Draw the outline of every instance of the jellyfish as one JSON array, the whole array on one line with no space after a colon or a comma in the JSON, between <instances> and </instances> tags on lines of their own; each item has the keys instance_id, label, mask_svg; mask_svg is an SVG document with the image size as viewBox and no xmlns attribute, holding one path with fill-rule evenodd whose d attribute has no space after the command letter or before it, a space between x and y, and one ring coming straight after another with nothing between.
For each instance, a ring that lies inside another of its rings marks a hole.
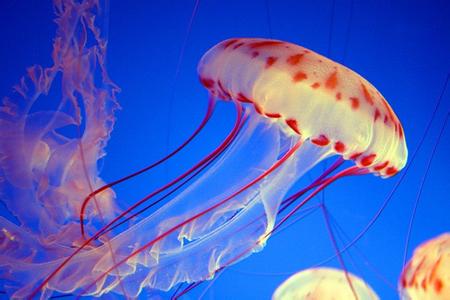
<instances>
[{"instance_id":1,"label":"jellyfish","mask_svg":"<svg viewBox=\"0 0 450 300\"><path fill-rule=\"evenodd\" d=\"M321 267L323 268L312 268L301 271L291 276L279 285L272 297L273 300L292 300L321 299L325 300L332 299L348 299L375 300L380 299L369 285L360 278L354 275L338 269ZM353 286L350 287L347 280L347 275Z\"/></svg>"},{"instance_id":2,"label":"jellyfish","mask_svg":"<svg viewBox=\"0 0 450 300\"><path fill-rule=\"evenodd\" d=\"M199 80L209 93L209 107L197 130L180 146L159 161L139 171L107 184L99 178L97 161L102 157L115 120L114 112L118 107L115 95L118 89L107 76L105 61L106 41L95 21L99 8L98 1L56 1L58 29L53 48L53 68L32 67L16 89L21 100L5 99L1 107L1 193L8 196L3 201L15 220L1 218L0 272L7 282L8 293L17 298L50 297L54 291L99 297L112 292L135 298L145 289L152 291L169 291L181 283L196 283L213 278L217 272L262 249L272 233L314 196L334 181L345 176L372 174L385 178L393 176L404 167L407 159L407 148L401 123L383 96L365 79L353 71L315 52L289 42L260 38L234 38L217 43L201 59L198 66ZM115 197L114 186L165 162L184 148L207 124L219 99L235 107L236 116L233 128L218 146L186 171L128 207L122 208L121 199ZM334 156L336 161L310 184L286 198L293 185L318 163ZM36 106L41 95L49 92L56 76L61 76L62 96L56 109L48 111ZM75 136L63 135L60 128L75 126Z\"/></svg>"},{"instance_id":3,"label":"jellyfish","mask_svg":"<svg viewBox=\"0 0 450 300\"><path fill-rule=\"evenodd\" d=\"M403 270L399 280L399 291L401 299L450 299L450 233L445 233L441 235L425 242L416 248L412 257Z\"/></svg>"}]
</instances>

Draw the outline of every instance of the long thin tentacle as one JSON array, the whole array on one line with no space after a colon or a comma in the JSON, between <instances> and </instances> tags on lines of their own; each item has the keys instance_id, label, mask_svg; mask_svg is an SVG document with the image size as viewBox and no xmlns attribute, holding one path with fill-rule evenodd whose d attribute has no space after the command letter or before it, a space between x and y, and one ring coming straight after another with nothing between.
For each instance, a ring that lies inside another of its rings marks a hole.
<instances>
[{"instance_id":1,"label":"long thin tentacle","mask_svg":"<svg viewBox=\"0 0 450 300\"><path fill-rule=\"evenodd\" d=\"M280 166L296 152L302 144L302 140L299 140L285 155L276 162L269 168L257 177L229 196L209 207L203 211L198 213L182 222L174 226L168 230L134 251L129 255L120 261L117 265L113 266L106 271L96 279L88 286L84 290L89 290L93 286L99 281L106 277L112 270L148 248L177 230L178 229L192 222L202 216L225 204L230 200L260 181L266 177Z\"/></svg>"},{"instance_id":2,"label":"long thin tentacle","mask_svg":"<svg viewBox=\"0 0 450 300\"><path fill-rule=\"evenodd\" d=\"M161 164L169 159L179 152L191 142L200 132L203 129L213 113L216 101L213 97L209 97L208 106L207 111L203 119L199 125L193 133L179 146L173 151L164 157L153 163L139 170L105 185L90 193L84 200L80 210L80 228L82 236L86 239L84 224L84 219L86 207L95 196L110 188L130 179L146 172Z\"/></svg>"},{"instance_id":3,"label":"long thin tentacle","mask_svg":"<svg viewBox=\"0 0 450 300\"><path fill-rule=\"evenodd\" d=\"M237 118L233 129L219 146L189 170L171 182L143 198L131 206L109 223L104 226L92 236L88 238L70 255L52 272L47 277L31 294L29 300L36 296L43 287L53 278L79 253L88 245L97 238L128 213L155 195L177 183L179 181L186 177L209 161L211 157L214 157L217 153L221 153L237 134L240 128L243 117L243 109L240 103L236 103L237 111Z\"/></svg>"}]
</instances>

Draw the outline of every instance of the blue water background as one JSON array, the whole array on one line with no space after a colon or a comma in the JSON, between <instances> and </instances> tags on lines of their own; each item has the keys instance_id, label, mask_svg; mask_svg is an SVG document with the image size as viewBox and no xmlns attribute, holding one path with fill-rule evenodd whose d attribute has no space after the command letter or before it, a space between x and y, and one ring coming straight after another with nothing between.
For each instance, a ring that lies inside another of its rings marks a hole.
<instances>
[{"instance_id":1,"label":"blue water background","mask_svg":"<svg viewBox=\"0 0 450 300\"><path fill-rule=\"evenodd\" d=\"M218 42L231 37L271 37L299 44L329 57L355 70L376 86L386 98L402 122L410 153L416 149L450 70L450 1L389 1L385 0L357 1L259 1L201 1L188 36L187 29L195 1L111 1L109 18L102 21L108 32L108 69L111 77L122 89L119 98L122 108L117 114L117 122L107 149L107 156L101 164L101 174L106 181L110 181L135 170L163 156L187 138L201 120L207 106L207 92L198 82L196 64L205 51ZM206 292L204 299L268 299L276 287L292 273L311 266L334 254L321 213L317 212L309 218L302 220L270 239L265 249L232 267L221 275ZM376 223L344 258L349 269L366 280L383 299L396 299L396 293L380 277L385 278L395 286L401 269L407 228L416 196L438 133L450 106L450 90L447 90L430 131L404 181ZM51 3L47 1L18 1L2 0L0 6L0 95L7 95L28 66L33 64L50 65L52 44L55 28ZM327 207L347 236L354 237L375 214L400 176L386 180L371 175L363 177L342 179L327 189L324 195ZM446 128L425 182L411 237L411 247L450 229L450 128ZM219 143L234 124L233 105L221 103L207 128L192 145L164 166L121 187L118 191L121 203L131 203L190 166ZM188 295L187 299L196 299L208 287L208 282ZM185 51L177 72L178 59L184 43ZM339 267L338 261L334 260L326 265Z\"/></svg>"}]
</instances>

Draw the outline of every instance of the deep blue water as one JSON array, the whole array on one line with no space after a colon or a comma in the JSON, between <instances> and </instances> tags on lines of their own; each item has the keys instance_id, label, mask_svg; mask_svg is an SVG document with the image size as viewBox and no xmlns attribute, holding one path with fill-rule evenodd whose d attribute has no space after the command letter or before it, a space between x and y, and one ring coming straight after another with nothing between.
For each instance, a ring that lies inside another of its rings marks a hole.
<instances>
[{"instance_id":1,"label":"deep blue water","mask_svg":"<svg viewBox=\"0 0 450 300\"><path fill-rule=\"evenodd\" d=\"M446 1L261 1L201 1L191 29L187 31L195 1L111 1L109 17L104 26L108 31L108 70L112 79L122 90L118 97L122 108L117 114L117 123L108 146L101 173L107 182L135 170L159 158L182 142L195 129L207 106L207 92L198 81L196 65L206 50L220 41L232 37L270 37L295 43L320 53L355 70L377 87L389 102L403 124L410 155L417 147L450 71L450 3ZM407 228L416 197L440 129L450 108L450 90L447 90L429 131L404 180L375 224L350 251L350 255L344 254L348 269L365 279L383 299L396 299L396 291L388 286L381 276L395 287L401 270ZM205 299L268 299L276 287L291 274L315 264L335 254L319 211L270 239L265 249L223 272L205 293ZM0 77L0 95L7 95L28 66L35 64L49 65L54 29L52 6L49 1L15 1L3 0L0 5ZM371 175L340 180L327 189L323 196L332 215L346 234L352 238L365 226L377 211L403 173L385 180ZM430 167L421 196L411 236L411 249L428 239L450 230L450 176L450 128L446 128ZM118 189L118 193L131 201L184 170L215 146L232 126L235 117L231 105L221 103L207 128L193 144L163 167ZM185 298L196 299L210 283L206 282ZM339 267L338 261L334 260L326 265ZM183 47L184 54L179 65L180 52Z\"/></svg>"}]
</instances>

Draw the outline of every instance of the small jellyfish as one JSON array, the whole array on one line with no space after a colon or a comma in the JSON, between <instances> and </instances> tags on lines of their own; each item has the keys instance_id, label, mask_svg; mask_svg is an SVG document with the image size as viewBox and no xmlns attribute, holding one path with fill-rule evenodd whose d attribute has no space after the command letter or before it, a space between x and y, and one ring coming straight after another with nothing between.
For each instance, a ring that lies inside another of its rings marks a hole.
<instances>
[{"instance_id":1,"label":"small jellyfish","mask_svg":"<svg viewBox=\"0 0 450 300\"><path fill-rule=\"evenodd\" d=\"M299 272L293 275L286 280L277 288L272 297L273 300L284 300L319 299L323 300L332 299L357 299L361 300L380 299L369 285L360 278L352 274L333 268L311 268Z\"/></svg>"},{"instance_id":2,"label":"small jellyfish","mask_svg":"<svg viewBox=\"0 0 450 300\"><path fill-rule=\"evenodd\" d=\"M429 299L438 300L450 299L450 233L447 232L420 245L414 252L413 256L403 270L399 280L399 291L401 299L409 299L413 300L420 299L425 300Z\"/></svg>"}]
</instances>

